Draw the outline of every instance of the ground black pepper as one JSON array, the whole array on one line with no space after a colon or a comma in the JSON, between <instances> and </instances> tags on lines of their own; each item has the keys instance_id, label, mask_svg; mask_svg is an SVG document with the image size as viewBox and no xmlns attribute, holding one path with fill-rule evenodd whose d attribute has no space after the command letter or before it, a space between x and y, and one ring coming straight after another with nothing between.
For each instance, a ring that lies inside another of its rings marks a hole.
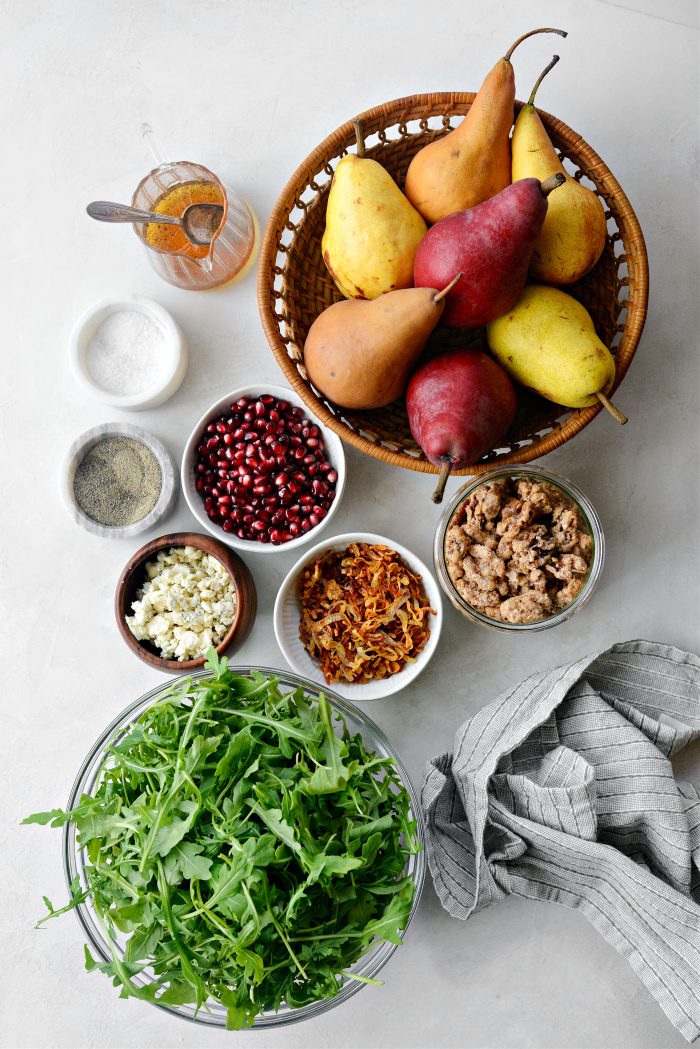
<instances>
[{"instance_id":1,"label":"ground black pepper","mask_svg":"<svg viewBox=\"0 0 700 1049\"><path fill-rule=\"evenodd\" d=\"M85 514L100 524L111 527L122 527L137 523L155 508L162 488L162 474L157 458L147 446L134 438L121 436L106 436L98 441L84 456L77 468L73 484L76 501Z\"/></svg>"}]
</instances>

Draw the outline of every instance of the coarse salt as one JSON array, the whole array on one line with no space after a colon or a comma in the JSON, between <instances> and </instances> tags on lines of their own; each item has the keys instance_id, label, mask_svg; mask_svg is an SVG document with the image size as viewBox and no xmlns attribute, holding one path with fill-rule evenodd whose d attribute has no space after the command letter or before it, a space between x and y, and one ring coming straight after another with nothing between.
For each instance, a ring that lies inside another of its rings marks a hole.
<instances>
[{"instance_id":1,"label":"coarse salt","mask_svg":"<svg viewBox=\"0 0 700 1049\"><path fill-rule=\"evenodd\" d=\"M164 335L160 327L145 312L124 309L111 314L103 321L90 341L87 351L87 368L92 380L106 392L114 395L133 396L141 393L153 386L164 373L166 365L166 348Z\"/></svg>"}]
</instances>

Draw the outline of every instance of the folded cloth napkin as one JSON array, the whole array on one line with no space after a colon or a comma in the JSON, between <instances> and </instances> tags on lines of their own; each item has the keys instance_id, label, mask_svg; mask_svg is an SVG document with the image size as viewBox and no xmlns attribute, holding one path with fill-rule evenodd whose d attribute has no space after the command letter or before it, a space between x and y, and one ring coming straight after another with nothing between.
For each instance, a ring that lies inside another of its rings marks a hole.
<instances>
[{"instance_id":1,"label":"folded cloth napkin","mask_svg":"<svg viewBox=\"0 0 700 1049\"><path fill-rule=\"evenodd\" d=\"M691 1042L700 1034L700 798L694 786L676 779L669 758L700 736L700 657L678 649L641 640L618 644L598 656L532 676L477 713L456 733L454 755L445 754L428 763L422 798L427 827L427 853L434 884L444 908L463 920L509 893L579 908L606 940L624 955L681 1033Z\"/></svg>"}]
</instances>

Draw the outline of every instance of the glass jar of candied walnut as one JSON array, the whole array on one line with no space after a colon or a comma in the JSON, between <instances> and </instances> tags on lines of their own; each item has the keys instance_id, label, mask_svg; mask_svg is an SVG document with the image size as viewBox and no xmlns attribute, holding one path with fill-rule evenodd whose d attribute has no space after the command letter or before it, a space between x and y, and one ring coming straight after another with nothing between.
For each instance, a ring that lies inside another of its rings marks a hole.
<instances>
[{"instance_id":1,"label":"glass jar of candied walnut","mask_svg":"<svg viewBox=\"0 0 700 1049\"><path fill-rule=\"evenodd\" d=\"M589 598L599 578L604 562L604 538L599 516L585 495L571 481L536 466L500 468L474 478L456 492L439 521L434 543L434 562L439 583L454 607L467 618L494 629L514 631L537 631L560 624L578 611Z\"/></svg>"}]
</instances>

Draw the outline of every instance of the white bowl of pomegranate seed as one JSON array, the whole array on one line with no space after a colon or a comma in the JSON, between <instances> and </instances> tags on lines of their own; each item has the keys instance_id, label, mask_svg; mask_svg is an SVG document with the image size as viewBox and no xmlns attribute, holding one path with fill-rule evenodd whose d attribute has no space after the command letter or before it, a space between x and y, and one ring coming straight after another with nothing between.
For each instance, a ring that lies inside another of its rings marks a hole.
<instances>
[{"instance_id":1,"label":"white bowl of pomegranate seed","mask_svg":"<svg viewBox=\"0 0 700 1049\"><path fill-rule=\"evenodd\" d=\"M216 537L235 549L262 553L295 549L313 537L331 520L341 500L345 481L345 455L340 437L321 425L291 388L258 384L236 389L213 404L198 421L186 445L182 462L182 487L188 506L199 523Z\"/></svg>"}]
</instances>

